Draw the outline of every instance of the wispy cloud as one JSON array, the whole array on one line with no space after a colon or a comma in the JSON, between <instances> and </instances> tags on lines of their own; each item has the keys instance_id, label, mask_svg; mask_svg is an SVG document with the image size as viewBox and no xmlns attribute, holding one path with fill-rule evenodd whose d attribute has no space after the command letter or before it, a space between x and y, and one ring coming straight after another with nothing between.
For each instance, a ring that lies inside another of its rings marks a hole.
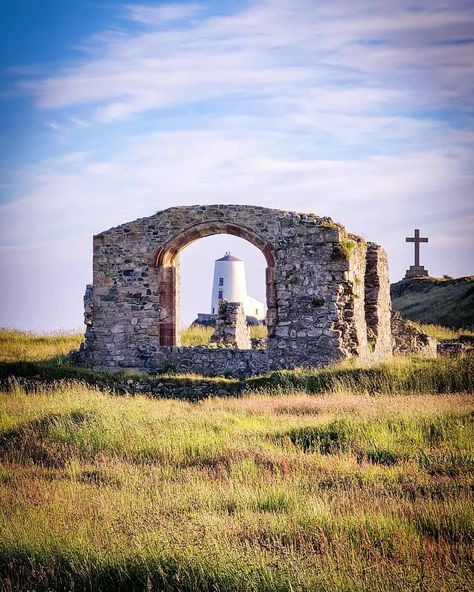
<instances>
[{"instance_id":1,"label":"wispy cloud","mask_svg":"<svg viewBox=\"0 0 474 592\"><path fill-rule=\"evenodd\" d=\"M179 21L193 16L202 10L202 6L195 4L170 4L161 6L139 5L125 5L123 14L125 18L147 25L157 25L174 21Z\"/></svg>"},{"instance_id":2,"label":"wispy cloud","mask_svg":"<svg viewBox=\"0 0 474 592\"><path fill-rule=\"evenodd\" d=\"M224 202L251 203L330 215L353 231L383 243L390 253L394 280L402 274L410 257L403 239L416 223L433 238L425 256L431 273L468 274L472 207L474 127L472 120L474 8L469 0L429 3L400 0L388 3L373 0L321 2L312 0L265 0L234 4L234 11L218 14L203 3L123 5L118 9L121 25L100 31L82 43L81 58L46 75L31 69L10 70L19 92L31 98L49 133L57 138L56 154L9 173L8 191L16 196L0 207L0 252L4 261L4 273L12 277L16 266L24 275L47 273L51 262L50 288L75 301L76 317L81 305L80 296L63 287L68 277L85 284L90 268L90 235L111 226L177 204ZM18 276L5 298L14 307L15 294L26 282Z\"/></svg>"},{"instance_id":3,"label":"wispy cloud","mask_svg":"<svg viewBox=\"0 0 474 592\"><path fill-rule=\"evenodd\" d=\"M253 3L247 8L229 15L190 19L201 7L192 3L161 6L125 6L124 17L147 26L144 30L117 35L116 31L104 32L88 46L90 54L86 62L46 79L20 82L20 89L34 96L38 107L46 109L91 104L91 116L104 121L116 121L143 111L237 95L247 98L263 95L281 99L313 93L315 86L345 112L342 96L347 98L349 109L351 92L361 108L366 100L366 107L383 107L389 93L393 97L419 90L424 97L423 106L450 102L450 84L466 99L472 88L472 44L457 45L460 40L474 39L474 9L463 2L453 2L446 8L427 7L415 11L411 2L377 3L367 0L351 6L345 2L328 5L303 0L277 1ZM442 85L441 94L435 98L423 91L432 85Z\"/></svg>"},{"instance_id":4,"label":"wispy cloud","mask_svg":"<svg viewBox=\"0 0 474 592\"><path fill-rule=\"evenodd\" d=\"M249 203L311 211L343 221L350 230L364 232L390 246L384 235L396 224L422 218L433 224L464 215L474 178L468 151L458 149L452 154L433 151L394 156L369 156L359 160L299 159L294 155L285 158L276 155L285 147L286 135L274 132L241 133L217 131L175 131L149 134L131 140L125 153L115 153L113 159L98 161L85 152L74 153L27 168L21 173L30 181L23 198L0 207L0 235L4 246L45 241L49 237L72 233L91 234L118 223L178 204L224 202ZM446 200L454 193L456 200Z\"/></svg>"}]
</instances>

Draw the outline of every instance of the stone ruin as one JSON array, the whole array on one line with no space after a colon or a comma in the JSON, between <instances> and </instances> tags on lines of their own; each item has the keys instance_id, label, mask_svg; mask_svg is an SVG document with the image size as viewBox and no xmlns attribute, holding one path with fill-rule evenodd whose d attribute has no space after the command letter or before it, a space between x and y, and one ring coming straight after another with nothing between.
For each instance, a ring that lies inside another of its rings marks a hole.
<instances>
[{"instance_id":1,"label":"stone ruin","mask_svg":"<svg viewBox=\"0 0 474 592\"><path fill-rule=\"evenodd\" d=\"M210 342L226 346L231 346L240 349L251 349L252 345L251 342L250 333L242 303L238 302L228 302L222 299L219 303L219 309L217 315L215 329Z\"/></svg>"},{"instance_id":2,"label":"stone ruin","mask_svg":"<svg viewBox=\"0 0 474 592\"><path fill-rule=\"evenodd\" d=\"M153 372L172 367L178 372L195 372L207 375L227 374L245 376L274 369L321 366L355 356L362 360L382 360L392 356L391 313L387 259L383 248L346 231L343 226L326 217L246 205L198 205L186 207L174 207L100 233L93 238L93 284L87 288L85 299L86 338L79 355L81 362L95 369L115 371L130 368ZM181 347L179 336L179 252L194 240L215 234L231 234L245 239L261 250L266 259L267 349L261 350L216 346Z\"/></svg>"},{"instance_id":3,"label":"stone ruin","mask_svg":"<svg viewBox=\"0 0 474 592\"><path fill-rule=\"evenodd\" d=\"M424 333L413 323L403 317L397 312L392 312L391 325L393 345L393 350L396 355L409 355L414 354L430 358L437 357L437 352L438 344L437 340Z\"/></svg>"}]
</instances>

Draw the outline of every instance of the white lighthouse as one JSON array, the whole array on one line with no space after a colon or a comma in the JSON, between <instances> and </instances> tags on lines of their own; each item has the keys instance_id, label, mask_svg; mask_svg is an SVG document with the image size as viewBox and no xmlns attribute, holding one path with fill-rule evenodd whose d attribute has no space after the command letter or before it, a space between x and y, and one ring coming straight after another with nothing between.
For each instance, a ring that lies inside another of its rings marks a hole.
<instances>
[{"instance_id":1,"label":"white lighthouse","mask_svg":"<svg viewBox=\"0 0 474 592\"><path fill-rule=\"evenodd\" d=\"M220 300L225 300L229 302L242 302L246 317L253 317L260 321L265 320L265 308L264 303L248 295L247 291L245 269L245 262L227 252L225 256L215 261L214 275L212 291L211 310L211 314L217 314Z\"/></svg>"}]
</instances>

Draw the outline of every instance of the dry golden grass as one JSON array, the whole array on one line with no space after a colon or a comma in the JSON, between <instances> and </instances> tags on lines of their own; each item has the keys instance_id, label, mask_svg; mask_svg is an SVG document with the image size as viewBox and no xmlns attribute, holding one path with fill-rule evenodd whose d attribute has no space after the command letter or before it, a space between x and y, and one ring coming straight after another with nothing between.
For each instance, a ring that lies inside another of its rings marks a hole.
<instances>
[{"instance_id":1,"label":"dry golden grass","mask_svg":"<svg viewBox=\"0 0 474 592\"><path fill-rule=\"evenodd\" d=\"M37 382L33 391L14 381L0 393L0 579L2 591L95 590L251 591L400 592L415 590L426 592L468 591L472 577L474 457L474 398L472 392L473 359L401 360L370 369L347 365L322 370L282 371L247 383L262 392L237 398L213 398L196 403L139 396L116 396L81 383L61 380L48 386ZM3 372L31 366L52 373L51 361L78 344L80 336L41 337L3 331ZM63 359L55 371L70 371Z\"/></svg>"},{"instance_id":2,"label":"dry golden grass","mask_svg":"<svg viewBox=\"0 0 474 592\"><path fill-rule=\"evenodd\" d=\"M0 570L6 589L25 590L70 589L93 590L303 590L345 591L466 590L470 579L470 545L473 541L472 465L474 400L471 394L373 397L340 392L317 397L302 393L209 399L199 403L108 395L79 384L61 384L29 394L20 387L0 394L0 505L1 509Z\"/></svg>"},{"instance_id":3,"label":"dry golden grass","mask_svg":"<svg viewBox=\"0 0 474 592\"><path fill-rule=\"evenodd\" d=\"M31 332L24 332L11 329L0 328L0 362L19 361L34 361L43 360L66 354L73 349L77 349L84 338L81 333L52 332L42 335Z\"/></svg>"}]
</instances>

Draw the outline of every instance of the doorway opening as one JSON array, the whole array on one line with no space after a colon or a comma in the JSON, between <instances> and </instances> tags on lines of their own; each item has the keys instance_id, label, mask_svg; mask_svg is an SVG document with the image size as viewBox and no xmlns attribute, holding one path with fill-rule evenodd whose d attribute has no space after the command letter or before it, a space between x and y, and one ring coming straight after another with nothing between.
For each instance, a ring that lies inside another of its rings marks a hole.
<instances>
[{"instance_id":1,"label":"doorway opening","mask_svg":"<svg viewBox=\"0 0 474 592\"><path fill-rule=\"evenodd\" d=\"M165 309L165 316L160 325L160 345L165 346L181 345L186 346L207 345L210 341L219 311L219 303L223 301L241 303L252 338L252 347L265 350L268 338L272 340L276 314L274 255L263 241L245 229L232 225L222 225L223 229L209 228L191 229L174 238L157 253L156 260L159 276L160 305Z\"/></svg>"}]
</instances>

